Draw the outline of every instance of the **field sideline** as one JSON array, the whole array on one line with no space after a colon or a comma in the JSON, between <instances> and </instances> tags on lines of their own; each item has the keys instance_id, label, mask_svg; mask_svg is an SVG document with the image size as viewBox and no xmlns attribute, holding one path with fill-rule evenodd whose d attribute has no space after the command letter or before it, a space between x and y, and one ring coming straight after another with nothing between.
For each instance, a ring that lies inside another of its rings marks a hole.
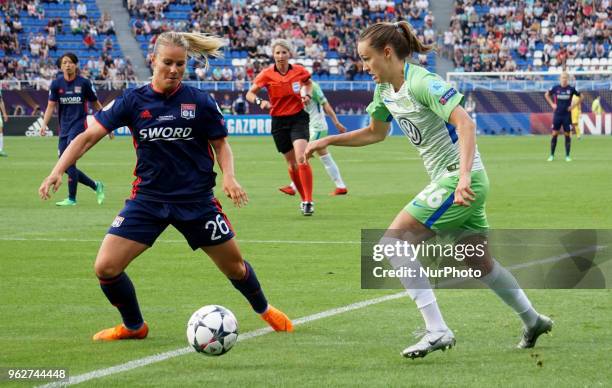
<instances>
[{"instance_id":1,"label":"field sideline","mask_svg":"<svg viewBox=\"0 0 612 388\"><path fill-rule=\"evenodd\" d=\"M10 157L0 159L0 270L1 276L0 367L64 367L73 376L186 347L185 326L190 314L204 304L222 304L236 313L243 334L266 326L201 251L193 253L176 230L169 228L151 250L142 255L128 269L138 294L143 312L152 329L146 341L99 344L89 340L95 331L118 323L119 316L100 291L91 267L100 241L130 191L135 158L130 139L103 140L77 165L93 178L106 182L107 202L99 207L91 190L79 185L78 207L57 209L52 203L67 196L65 184L49 203L38 200L37 187L55 163L57 139L6 137L4 146ZM457 348L445 353L438 352L420 360L404 360L398 353L415 340L410 333L421 325L420 315L410 300L398 298L302 324L290 335L271 333L241 342L228 354L217 359L190 354L83 383L92 386L187 386L209 384L268 386L431 386L450 383L454 386L490 386L503 382L503 386L605 386L610 379L608 365L612 336L609 320L612 315L611 290L527 290L537 308L557 321L552 336L544 336L535 351L514 350L522 327L511 311L486 290L445 290L437 293L444 316L458 338ZM297 318L399 292L360 289L359 247L360 229L385 228L400 208L429 182L419 157L406 138L396 137L367 148L331 148L351 193L346 197L328 197L333 188L321 164L314 160L316 212L313 218L300 216L297 199L280 194L276 188L289 182L285 167L270 138L231 138L238 179L250 196L251 203L244 209L234 209L226 198L219 197L235 229L243 251L256 269L270 302ZM480 137L479 147L492 184L486 211L494 228L612 228L612 210L605 202L612 191L612 137L589 137L573 143L572 163L562 161L562 143L557 152L558 160L547 164L549 137Z\"/></svg>"}]
</instances>

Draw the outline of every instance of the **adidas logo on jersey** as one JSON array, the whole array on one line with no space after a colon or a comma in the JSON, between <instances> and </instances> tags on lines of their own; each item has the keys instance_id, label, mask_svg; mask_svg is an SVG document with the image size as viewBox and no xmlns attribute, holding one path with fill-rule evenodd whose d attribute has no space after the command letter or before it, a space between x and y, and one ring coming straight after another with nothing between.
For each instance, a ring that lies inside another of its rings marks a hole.
<instances>
[{"instance_id":1,"label":"adidas logo on jersey","mask_svg":"<svg viewBox=\"0 0 612 388\"><path fill-rule=\"evenodd\" d=\"M184 128L160 127L155 127L151 128L139 129L140 140L145 140L151 141L160 140L179 140L181 139L186 140L193 139L190 136L192 132L192 128L188 127Z\"/></svg>"}]
</instances>

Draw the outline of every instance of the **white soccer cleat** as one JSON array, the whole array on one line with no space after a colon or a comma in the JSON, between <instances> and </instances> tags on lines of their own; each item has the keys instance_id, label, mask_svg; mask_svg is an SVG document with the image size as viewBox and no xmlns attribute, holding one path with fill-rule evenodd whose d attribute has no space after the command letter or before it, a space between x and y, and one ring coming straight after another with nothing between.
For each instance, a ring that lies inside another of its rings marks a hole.
<instances>
[{"instance_id":1,"label":"white soccer cleat","mask_svg":"<svg viewBox=\"0 0 612 388\"><path fill-rule=\"evenodd\" d=\"M438 350L444 351L453 347L456 342L453 332L449 329L444 331L426 332L419 342L404 349L401 354L404 357L412 359L425 357L429 353Z\"/></svg>"},{"instance_id":2,"label":"white soccer cleat","mask_svg":"<svg viewBox=\"0 0 612 388\"><path fill-rule=\"evenodd\" d=\"M548 317L544 315L540 314L537 319L536 324L531 328L525 328L520 342L516 347L522 349L534 347L539 336L543 334L548 333L552 330L554 322Z\"/></svg>"}]
</instances>

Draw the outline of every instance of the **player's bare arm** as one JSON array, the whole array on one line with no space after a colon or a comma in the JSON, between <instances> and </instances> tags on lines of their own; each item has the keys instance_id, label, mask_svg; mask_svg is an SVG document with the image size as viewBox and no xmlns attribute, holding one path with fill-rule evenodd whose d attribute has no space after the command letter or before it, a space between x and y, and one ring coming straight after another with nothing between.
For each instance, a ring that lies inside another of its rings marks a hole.
<instances>
[{"instance_id":1,"label":"player's bare arm","mask_svg":"<svg viewBox=\"0 0 612 388\"><path fill-rule=\"evenodd\" d=\"M50 121L54 111L57 105L57 102L49 100L43 117L43 123L40 130L40 134L41 136L45 136L49 121Z\"/></svg>"},{"instance_id":2,"label":"player's bare arm","mask_svg":"<svg viewBox=\"0 0 612 388\"><path fill-rule=\"evenodd\" d=\"M251 103L258 105L262 110L270 109L271 105L269 101L261 99L261 98L257 96L257 94L261 89L261 87L260 87L255 84L253 84L249 90L246 95L246 99Z\"/></svg>"},{"instance_id":3,"label":"player's bare arm","mask_svg":"<svg viewBox=\"0 0 612 388\"><path fill-rule=\"evenodd\" d=\"M331 118L333 123L340 133L344 133L347 132L347 128L340 122L333 108L329 103L330 102L325 102L327 103L323 104L323 108L326 114Z\"/></svg>"},{"instance_id":4,"label":"player's bare arm","mask_svg":"<svg viewBox=\"0 0 612 388\"><path fill-rule=\"evenodd\" d=\"M331 136L309 143L306 149L306 156L307 158L311 157L314 152L322 149L330 145L354 147L363 146L379 142L385 139L388 133L390 124L389 123L371 119L369 126L353 131Z\"/></svg>"},{"instance_id":5,"label":"player's bare arm","mask_svg":"<svg viewBox=\"0 0 612 388\"><path fill-rule=\"evenodd\" d=\"M235 205L239 207L245 206L248 202L248 196L236 179L234 169L233 154L230 146L225 137L219 139L211 140L210 143L214 150L218 160L219 165L223 174L223 190L226 195L231 198Z\"/></svg>"},{"instance_id":6,"label":"player's bare arm","mask_svg":"<svg viewBox=\"0 0 612 388\"><path fill-rule=\"evenodd\" d=\"M469 206L471 202L475 199L474 193L471 188L471 174L476 146L476 125L465 110L461 106L457 106L452 112L449 118L449 123L455 126L458 136L460 160L459 166L460 178L455 192L454 203L463 206Z\"/></svg>"},{"instance_id":7,"label":"player's bare arm","mask_svg":"<svg viewBox=\"0 0 612 388\"><path fill-rule=\"evenodd\" d=\"M108 134L105 128L96 121L84 132L76 137L70 144L60 158L47 178L44 179L39 189L39 194L42 200L46 200L50 198L51 194L49 190L52 189L55 193L61 185L62 175L68 167L76 163L78 159L101 139Z\"/></svg>"}]
</instances>

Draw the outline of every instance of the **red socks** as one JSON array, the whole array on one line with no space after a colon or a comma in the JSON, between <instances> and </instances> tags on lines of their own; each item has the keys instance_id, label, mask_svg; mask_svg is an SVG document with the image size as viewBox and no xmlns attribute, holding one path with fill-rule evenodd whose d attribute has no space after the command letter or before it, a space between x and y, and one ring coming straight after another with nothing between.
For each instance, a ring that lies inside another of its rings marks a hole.
<instances>
[{"instance_id":1,"label":"red socks","mask_svg":"<svg viewBox=\"0 0 612 388\"><path fill-rule=\"evenodd\" d=\"M290 177L292 181L295 185L297 190L303 202L305 197L304 191L298 170L291 167L288 170Z\"/></svg>"},{"instance_id":2,"label":"red socks","mask_svg":"<svg viewBox=\"0 0 612 388\"><path fill-rule=\"evenodd\" d=\"M303 164L299 164L298 167L299 176L304 193L303 197L303 201L308 202L312 202L313 182L313 176L311 167L308 162ZM296 183L296 187L298 187Z\"/></svg>"}]
</instances>

